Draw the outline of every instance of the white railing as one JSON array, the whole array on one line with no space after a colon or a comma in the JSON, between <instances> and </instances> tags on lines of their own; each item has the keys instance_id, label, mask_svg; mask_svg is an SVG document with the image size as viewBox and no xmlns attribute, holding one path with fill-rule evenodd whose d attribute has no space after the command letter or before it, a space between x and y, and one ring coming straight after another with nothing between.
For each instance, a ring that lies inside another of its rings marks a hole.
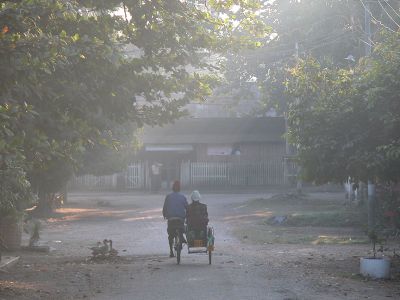
<instances>
[{"instance_id":1,"label":"white railing","mask_svg":"<svg viewBox=\"0 0 400 300\"><path fill-rule=\"evenodd\" d=\"M181 182L183 186L251 186L274 185L280 185L285 183L284 170L284 166L283 162L277 161L267 161L269 162L251 163L238 163L216 162L186 162L181 165Z\"/></svg>"},{"instance_id":2,"label":"white railing","mask_svg":"<svg viewBox=\"0 0 400 300\"><path fill-rule=\"evenodd\" d=\"M148 166L147 162L144 162L138 161L136 162L131 164L127 167L126 174L126 183L125 187L128 189L143 189L147 187L149 183L149 177Z\"/></svg>"},{"instance_id":3,"label":"white railing","mask_svg":"<svg viewBox=\"0 0 400 300\"><path fill-rule=\"evenodd\" d=\"M97 190L127 189L144 189L149 187L150 182L147 162L136 162L129 164L124 172L114 174L110 175L99 176L89 175L84 175L72 178L69 183L69 188L74 189Z\"/></svg>"},{"instance_id":4,"label":"white railing","mask_svg":"<svg viewBox=\"0 0 400 300\"><path fill-rule=\"evenodd\" d=\"M192 186L204 186L223 185L227 185L229 181L229 169L227 163L203 162L196 162L190 164L190 179L189 181Z\"/></svg>"},{"instance_id":5,"label":"white railing","mask_svg":"<svg viewBox=\"0 0 400 300\"><path fill-rule=\"evenodd\" d=\"M182 162L180 166L180 179L182 187L188 187L205 186L214 187L251 186L280 185L287 184L289 175L293 175L291 169L294 168L294 164L288 168L288 164L282 161L264 161L257 163L242 163L220 162ZM95 190L118 189L151 189L151 176L148 162L144 161L137 161L127 166L126 170L122 173L104 176L100 176L86 175L73 178L69 185L71 189L86 189Z\"/></svg>"},{"instance_id":6,"label":"white railing","mask_svg":"<svg viewBox=\"0 0 400 300\"><path fill-rule=\"evenodd\" d=\"M72 178L69 184L70 188L75 189L88 189L92 190L107 189L115 189L117 186L117 180L118 174L113 174L111 175L98 176L90 175L84 175Z\"/></svg>"}]
</instances>

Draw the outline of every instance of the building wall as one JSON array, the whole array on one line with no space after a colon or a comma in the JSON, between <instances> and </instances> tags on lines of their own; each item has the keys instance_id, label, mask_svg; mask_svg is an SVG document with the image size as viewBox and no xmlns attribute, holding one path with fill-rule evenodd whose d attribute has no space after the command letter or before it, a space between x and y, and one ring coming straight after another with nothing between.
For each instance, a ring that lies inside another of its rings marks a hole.
<instances>
[{"instance_id":1,"label":"building wall","mask_svg":"<svg viewBox=\"0 0 400 300\"><path fill-rule=\"evenodd\" d=\"M221 144L221 145L216 144L212 145L202 144L195 147L197 161L202 162L230 162L253 163L263 161L283 161L283 157L285 154L285 143L250 143L248 144L226 145ZM239 150L241 155L235 155L231 154L227 155L210 155L209 147L221 148L221 149L230 147L234 150Z\"/></svg>"}]
</instances>

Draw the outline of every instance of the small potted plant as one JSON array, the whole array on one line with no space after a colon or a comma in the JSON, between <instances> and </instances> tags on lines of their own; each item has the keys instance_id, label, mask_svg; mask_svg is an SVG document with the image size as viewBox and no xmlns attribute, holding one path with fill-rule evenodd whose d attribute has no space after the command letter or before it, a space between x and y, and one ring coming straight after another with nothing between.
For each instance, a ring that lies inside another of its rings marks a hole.
<instances>
[{"instance_id":1,"label":"small potted plant","mask_svg":"<svg viewBox=\"0 0 400 300\"><path fill-rule=\"evenodd\" d=\"M375 279L386 279L390 277L390 258L383 256L377 256L377 245L382 243L383 240L379 238L379 234L377 230L372 230L368 232L368 236L372 244L373 249L373 257L365 257L360 259L360 271L361 275Z\"/></svg>"}]
</instances>

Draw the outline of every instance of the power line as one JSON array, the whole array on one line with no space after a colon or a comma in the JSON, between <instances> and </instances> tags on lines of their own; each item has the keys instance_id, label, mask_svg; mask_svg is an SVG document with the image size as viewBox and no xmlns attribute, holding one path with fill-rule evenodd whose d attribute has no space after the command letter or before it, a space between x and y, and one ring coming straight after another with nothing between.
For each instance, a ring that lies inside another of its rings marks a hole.
<instances>
[{"instance_id":1,"label":"power line","mask_svg":"<svg viewBox=\"0 0 400 300\"><path fill-rule=\"evenodd\" d=\"M365 35L367 38L367 39L371 41L371 17L372 15L369 10L370 9L369 2L367 2L364 10L364 29ZM371 55L372 51L372 47L370 45L366 44L365 51L366 56L367 56ZM368 11L369 13L366 12Z\"/></svg>"},{"instance_id":2,"label":"power line","mask_svg":"<svg viewBox=\"0 0 400 300\"><path fill-rule=\"evenodd\" d=\"M305 39L297 42L300 44L310 43L311 45L308 46L317 46L323 43L327 40L335 39L336 40L349 34L353 32L350 31L347 31L343 32L338 33L340 34L325 35L325 36L318 39L313 40L311 39ZM284 45L273 47L266 47L266 50L273 50L271 51L276 52L280 51L284 52L288 51L293 52L293 48L292 44L284 44Z\"/></svg>"},{"instance_id":3,"label":"power line","mask_svg":"<svg viewBox=\"0 0 400 300\"><path fill-rule=\"evenodd\" d=\"M396 9L393 8L390 4L388 0L384 0L387 5L393 10L396 15L400 18L400 14L398 13L397 13Z\"/></svg>"},{"instance_id":4,"label":"power line","mask_svg":"<svg viewBox=\"0 0 400 300\"><path fill-rule=\"evenodd\" d=\"M340 36L335 39L330 41L324 42L326 43L321 43L310 48L306 48L301 52L306 52L310 51L332 44L336 42L340 39L341 36ZM280 59L273 61L272 64L279 63L289 58L294 56L293 51L293 49L288 49L288 50L284 52L291 52L287 54L282 54ZM361 42L368 43L364 41L363 41Z\"/></svg>"},{"instance_id":5,"label":"power line","mask_svg":"<svg viewBox=\"0 0 400 300\"><path fill-rule=\"evenodd\" d=\"M376 44L372 39L370 36L365 36L368 40L368 42L365 41L360 38L357 39L361 41L365 44L370 46L372 45L376 45ZM366 33L360 30L355 30L358 32L362 34Z\"/></svg>"},{"instance_id":6,"label":"power line","mask_svg":"<svg viewBox=\"0 0 400 300\"><path fill-rule=\"evenodd\" d=\"M360 41L370 47L371 47L375 45L377 44L372 41L372 40L369 42L362 40L364 39L359 38Z\"/></svg>"},{"instance_id":7,"label":"power line","mask_svg":"<svg viewBox=\"0 0 400 300\"><path fill-rule=\"evenodd\" d=\"M365 44L371 47L377 45L377 43L372 41L371 39L370 42L368 42L360 38L359 39L360 41ZM400 52L399 51L389 50L388 50L384 48L383 47L381 51L386 52L398 54L400 55Z\"/></svg>"},{"instance_id":8,"label":"power line","mask_svg":"<svg viewBox=\"0 0 400 300\"><path fill-rule=\"evenodd\" d=\"M378 24L381 26L394 33L396 33L396 31L395 31L389 27L383 24L382 21L379 20L375 18L375 17L372 13L365 5L363 1L364 0L359 0L364 8L373 19Z\"/></svg>"},{"instance_id":9,"label":"power line","mask_svg":"<svg viewBox=\"0 0 400 300\"><path fill-rule=\"evenodd\" d=\"M329 40L333 39L338 40L340 38L352 33L351 31L343 31L345 32L340 32L340 33L336 35L326 36L321 39L313 41L312 44L316 43L315 47L316 46L319 46L317 45L323 43L327 40ZM304 41L299 41L299 43L304 43ZM312 46L311 44L310 46Z\"/></svg>"},{"instance_id":10,"label":"power line","mask_svg":"<svg viewBox=\"0 0 400 300\"><path fill-rule=\"evenodd\" d=\"M313 47L307 49L305 50L311 51L321 47L329 45L334 43L338 41L339 39L340 41L341 36L337 37L337 38L330 41L328 41L324 43L322 43Z\"/></svg>"},{"instance_id":11,"label":"power line","mask_svg":"<svg viewBox=\"0 0 400 300\"><path fill-rule=\"evenodd\" d=\"M400 26L392 17L384 7L381 2L381 1L378 0L379 5L380 5L383 10L395 24L399 27L400 27Z\"/></svg>"}]
</instances>

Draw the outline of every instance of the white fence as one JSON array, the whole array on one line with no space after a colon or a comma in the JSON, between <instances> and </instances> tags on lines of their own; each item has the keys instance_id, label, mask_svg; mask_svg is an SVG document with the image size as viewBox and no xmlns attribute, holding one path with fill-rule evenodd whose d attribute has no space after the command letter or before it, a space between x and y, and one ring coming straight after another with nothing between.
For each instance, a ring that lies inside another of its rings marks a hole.
<instances>
[{"instance_id":1,"label":"white fence","mask_svg":"<svg viewBox=\"0 0 400 300\"><path fill-rule=\"evenodd\" d=\"M118 174L114 174L112 175L97 176L91 175L85 175L77 177L72 178L70 182L69 183L69 187L73 189L83 189L98 190L105 189L103 190L110 189L115 189L117 186L117 180Z\"/></svg>"},{"instance_id":2,"label":"white fence","mask_svg":"<svg viewBox=\"0 0 400 300\"><path fill-rule=\"evenodd\" d=\"M96 190L128 189L144 189L150 187L150 181L147 162L135 162L127 166L124 172L108 175L102 176L86 175L75 177L69 182L69 188L73 189Z\"/></svg>"},{"instance_id":3,"label":"white fence","mask_svg":"<svg viewBox=\"0 0 400 300\"><path fill-rule=\"evenodd\" d=\"M182 188L199 186L212 187L254 186L275 185L280 185L287 184L289 179L294 176L295 164L287 161L266 161L258 163L239 163L217 162L182 162L180 166L180 179ZM100 176L86 175L78 177L72 179L69 185L71 189L84 189L95 190L118 189L151 189L151 178L149 164L147 161L138 161L129 165L123 173L105 176Z\"/></svg>"},{"instance_id":4,"label":"white fence","mask_svg":"<svg viewBox=\"0 0 400 300\"><path fill-rule=\"evenodd\" d=\"M143 189L147 187L150 187L150 180L148 164L147 162L142 162L138 161L138 162L133 163L128 166L126 172L126 183L125 187L128 189Z\"/></svg>"},{"instance_id":5,"label":"white fence","mask_svg":"<svg viewBox=\"0 0 400 300\"><path fill-rule=\"evenodd\" d=\"M271 162L265 162L250 164L239 163L207 162L186 162L181 164L181 180L182 186L247 186L280 185L285 183L284 168L284 162L273 161Z\"/></svg>"},{"instance_id":6,"label":"white fence","mask_svg":"<svg viewBox=\"0 0 400 300\"><path fill-rule=\"evenodd\" d=\"M295 157L287 157L283 160L285 161L284 166L284 173L285 183L288 184L295 184L296 180L297 182L298 171L299 173L297 162L296 164Z\"/></svg>"}]
</instances>

